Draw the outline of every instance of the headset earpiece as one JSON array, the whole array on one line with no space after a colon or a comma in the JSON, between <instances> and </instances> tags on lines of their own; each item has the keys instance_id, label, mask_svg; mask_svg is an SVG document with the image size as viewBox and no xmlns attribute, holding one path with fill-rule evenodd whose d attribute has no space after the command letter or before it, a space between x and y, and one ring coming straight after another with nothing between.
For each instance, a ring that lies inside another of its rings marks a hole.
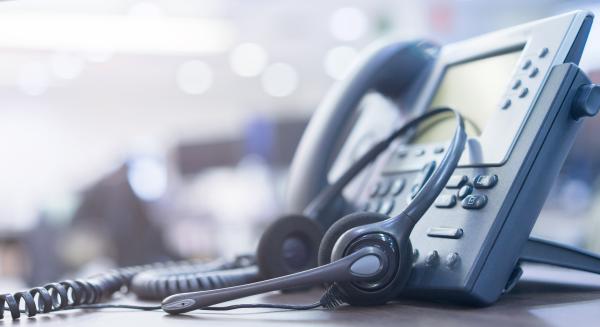
<instances>
[{"instance_id":1,"label":"headset earpiece","mask_svg":"<svg viewBox=\"0 0 600 327\"><path fill-rule=\"evenodd\" d=\"M392 236L385 233L375 233L362 236L348 244L343 251L343 257L366 247L376 247L386 254L387 260L384 267L385 273L380 279L367 282L335 282L336 293L343 301L352 305L358 305L362 306L383 304L395 298L404 287L408 279L412 256L412 247L408 238L399 242ZM390 217L379 213L367 212L358 212L346 216L334 223L324 235L319 251L319 265L323 265L332 261L334 246L344 233L356 227L382 222Z\"/></svg>"},{"instance_id":2,"label":"headset earpiece","mask_svg":"<svg viewBox=\"0 0 600 327\"><path fill-rule=\"evenodd\" d=\"M259 241L256 258L261 276L266 279L286 275L317 266L317 257L319 246L323 233L321 226L315 220L302 215L295 214L282 217L273 222L266 230Z\"/></svg>"},{"instance_id":3,"label":"headset earpiece","mask_svg":"<svg viewBox=\"0 0 600 327\"><path fill-rule=\"evenodd\" d=\"M355 227L382 221L390 217L383 214L371 212L357 212L345 216L337 221L328 229L324 235L319 248L318 257L318 264L319 266L327 264L331 262L331 256L335 243L343 233Z\"/></svg>"}]
</instances>

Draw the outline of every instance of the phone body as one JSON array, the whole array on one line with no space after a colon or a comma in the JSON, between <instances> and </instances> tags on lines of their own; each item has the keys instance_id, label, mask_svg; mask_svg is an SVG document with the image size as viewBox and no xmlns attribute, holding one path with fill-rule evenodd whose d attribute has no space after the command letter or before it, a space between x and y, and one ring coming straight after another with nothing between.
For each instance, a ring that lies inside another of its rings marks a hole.
<instances>
[{"instance_id":1,"label":"phone body","mask_svg":"<svg viewBox=\"0 0 600 327\"><path fill-rule=\"evenodd\" d=\"M403 94L404 103L394 99L391 105L401 107L395 118L398 125L408 117L417 115L437 106L450 106L460 111L466 117L469 141L454 176L438 199L416 226L410 238L414 251L413 269L404 295L439 301L447 301L483 305L494 303L509 285L521 253L552 185L568 153L581 122L571 113L572 103L579 86L591 83L576 66L581 56L593 18L589 12L576 11L496 32L442 47L430 54L432 59L414 79L416 85ZM416 132L408 142L399 142L378 159L344 194L345 211L366 210L392 215L398 214L411 199L418 182L426 172L427 163L442 160L451 128L442 119ZM330 182L335 179L336 172L349 164L364 135L372 130L393 128L366 116L380 109L362 110L357 129L350 132L337 157L333 159L328 177ZM292 175L288 191L310 198L306 190L294 184ZM303 205L292 201L291 207Z\"/></svg>"}]
</instances>

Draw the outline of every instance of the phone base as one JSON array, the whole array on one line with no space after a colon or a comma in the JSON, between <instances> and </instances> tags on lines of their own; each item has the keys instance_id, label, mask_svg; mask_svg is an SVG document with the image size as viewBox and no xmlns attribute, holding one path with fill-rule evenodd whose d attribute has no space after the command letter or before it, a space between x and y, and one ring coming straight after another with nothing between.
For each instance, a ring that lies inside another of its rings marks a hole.
<instances>
[{"instance_id":1,"label":"phone base","mask_svg":"<svg viewBox=\"0 0 600 327\"><path fill-rule=\"evenodd\" d=\"M535 237L530 237L527 242L519 259L519 263L524 262L528 262L545 264L600 274L600 255L583 249Z\"/></svg>"}]
</instances>

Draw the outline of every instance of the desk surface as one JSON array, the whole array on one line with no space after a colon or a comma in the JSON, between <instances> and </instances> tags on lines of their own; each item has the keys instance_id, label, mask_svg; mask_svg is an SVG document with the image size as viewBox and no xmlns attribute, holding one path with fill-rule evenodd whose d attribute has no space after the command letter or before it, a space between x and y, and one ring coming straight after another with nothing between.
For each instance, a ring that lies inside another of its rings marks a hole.
<instances>
[{"instance_id":1,"label":"desk surface","mask_svg":"<svg viewBox=\"0 0 600 327\"><path fill-rule=\"evenodd\" d=\"M270 325L283 326L287 325L294 326L317 325L322 326L362 326L374 323L378 326L427 326L431 325L450 326L567 326L571 327L598 326L600 319L600 277L592 274L542 266L524 266L524 276L512 292L506 295L495 305L485 308L472 308L407 300L379 307L361 308L345 306L333 311L318 309L306 311L296 311L265 309L246 309L227 312L199 312L177 316L170 316L160 311L150 312L143 312L121 309L114 309L99 311L78 311L54 313L33 318L27 318L15 323L20 325L35 324L42 326L148 326L261 326ZM321 296L318 290L307 292L288 294L273 293L244 299L236 302L253 303L259 302L270 303L306 303L313 302ZM11 325L10 319L5 319L0 325Z\"/></svg>"}]
</instances>

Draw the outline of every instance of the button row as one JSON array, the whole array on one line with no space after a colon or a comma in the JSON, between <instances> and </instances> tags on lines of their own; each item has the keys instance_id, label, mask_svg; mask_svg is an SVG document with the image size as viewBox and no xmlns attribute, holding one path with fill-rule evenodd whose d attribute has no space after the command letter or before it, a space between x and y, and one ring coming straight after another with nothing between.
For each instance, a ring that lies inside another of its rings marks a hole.
<instances>
[{"instance_id":1,"label":"button row","mask_svg":"<svg viewBox=\"0 0 600 327\"><path fill-rule=\"evenodd\" d=\"M382 180L377 183L373 185L369 193L370 197L374 197L379 196L383 197L389 194L393 195L397 195L401 193L404 188L406 181L402 178L392 180Z\"/></svg>"},{"instance_id":2,"label":"button row","mask_svg":"<svg viewBox=\"0 0 600 327\"><path fill-rule=\"evenodd\" d=\"M404 158L408 156L409 152L409 150L403 147L404 148L397 149L395 152L396 157L399 158ZM416 148L413 153L415 157L420 157L424 156L427 152L428 151L424 148ZM435 154L440 154L444 152L445 150L444 146L437 146L433 148L432 152Z\"/></svg>"},{"instance_id":3,"label":"button row","mask_svg":"<svg viewBox=\"0 0 600 327\"><path fill-rule=\"evenodd\" d=\"M487 203L487 196L482 194L472 194L475 189L491 189L498 183L498 175L479 175L475 177L472 184L469 181L468 177L464 175L453 175L449 180L446 186L449 189L459 189L455 194L441 194L436 200L434 204L436 208L451 208L455 206L458 200L462 200L460 205L465 209L482 209Z\"/></svg>"},{"instance_id":4,"label":"button row","mask_svg":"<svg viewBox=\"0 0 600 327\"><path fill-rule=\"evenodd\" d=\"M521 65L521 70L530 78L535 78L539 74L540 70L538 67L534 66L532 59L526 59ZM516 92L519 98L524 98L528 95L529 91L528 87L524 86L522 79L516 79L511 86L511 89ZM501 109L508 109L512 105L512 101L509 97L502 102ZM546 57L550 50L545 47L539 50L538 57L541 59Z\"/></svg>"},{"instance_id":5,"label":"button row","mask_svg":"<svg viewBox=\"0 0 600 327\"><path fill-rule=\"evenodd\" d=\"M440 261L440 256L437 250L432 250L434 251L429 252L425 258L424 260L426 265L432 267L437 265ZM455 252L450 252L445 258L444 263L447 268L452 268L456 266L456 265L460 260L460 256Z\"/></svg>"}]
</instances>

